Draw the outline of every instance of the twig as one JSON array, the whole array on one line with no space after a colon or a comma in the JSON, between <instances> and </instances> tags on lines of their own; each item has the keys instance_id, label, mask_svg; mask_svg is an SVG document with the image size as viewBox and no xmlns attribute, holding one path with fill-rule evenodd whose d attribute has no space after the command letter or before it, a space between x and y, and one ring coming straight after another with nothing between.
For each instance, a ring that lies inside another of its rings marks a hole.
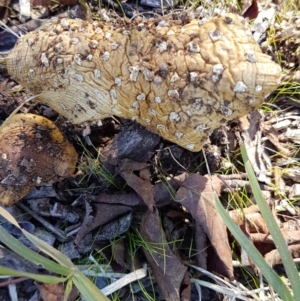
<instances>
[{"instance_id":1,"label":"twig","mask_svg":"<svg viewBox=\"0 0 300 301\"><path fill-rule=\"evenodd\" d=\"M241 300L249 301L252 300L248 298L243 296L241 291L236 289L232 289L224 287L201 280L195 279L196 278L191 278L191 283L197 283L202 286L204 286L210 289L220 293L225 294L233 298L237 298Z\"/></svg>"},{"instance_id":2,"label":"twig","mask_svg":"<svg viewBox=\"0 0 300 301\"><path fill-rule=\"evenodd\" d=\"M10 297L11 300L14 301L18 301L19 299L18 300L18 295L16 287L16 284L9 284L8 289Z\"/></svg>"},{"instance_id":3,"label":"twig","mask_svg":"<svg viewBox=\"0 0 300 301\"><path fill-rule=\"evenodd\" d=\"M6 278L10 278L11 279L9 279L6 281L0 283L0 287L5 287L9 285L19 283L24 281L28 279L27 277L11 278L9 277L11 276L7 276Z\"/></svg>"},{"instance_id":4,"label":"twig","mask_svg":"<svg viewBox=\"0 0 300 301\"><path fill-rule=\"evenodd\" d=\"M28 208L28 207L21 203L18 203L17 206L24 210L24 211L28 213L34 218L42 224L45 228L54 233L59 241L65 241L66 238L63 232L57 229L43 218Z\"/></svg>"}]
</instances>

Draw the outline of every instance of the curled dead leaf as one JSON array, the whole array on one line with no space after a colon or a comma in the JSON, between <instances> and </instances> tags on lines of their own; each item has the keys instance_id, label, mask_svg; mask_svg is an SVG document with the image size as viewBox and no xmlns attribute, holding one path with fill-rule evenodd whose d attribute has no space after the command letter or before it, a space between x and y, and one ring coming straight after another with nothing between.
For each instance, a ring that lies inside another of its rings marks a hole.
<instances>
[{"instance_id":1,"label":"curled dead leaf","mask_svg":"<svg viewBox=\"0 0 300 301\"><path fill-rule=\"evenodd\" d=\"M77 154L74 148L66 139L53 122L43 117L32 114L18 114L11 117L0 132L0 201L2 205L10 206L19 200L35 187L60 180L73 174L77 161Z\"/></svg>"},{"instance_id":2,"label":"curled dead leaf","mask_svg":"<svg viewBox=\"0 0 300 301\"><path fill-rule=\"evenodd\" d=\"M162 228L158 210L153 210L155 211L148 210L143 217L141 225L141 234L147 243L147 247L144 247L144 252L150 265L158 285L163 296L166 301L181 301L181 285L184 279L187 269L175 255L168 244L165 234Z\"/></svg>"},{"instance_id":3,"label":"curled dead leaf","mask_svg":"<svg viewBox=\"0 0 300 301\"><path fill-rule=\"evenodd\" d=\"M280 255L277 249L275 249L264 255L264 256L267 262L270 266L273 266L278 264L282 264L281 256ZM298 258L299 260L300 254L300 244L297 244L293 245L289 245L288 248L293 258Z\"/></svg>"},{"instance_id":4,"label":"curled dead leaf","mask_svg":"<svg viewBox=\"0 0 300 301\"><path fill-rule=\"evenodd\" d=\"M251 20L256 18L258 15L259 10L258 9L258 5L256 0L246 0L241 3L243 3L242 5L241 12L244 18L247 18Z\"/></svg>"},{"instance_id":5,"label":"curled dead leaf","mask_svg":"<svg viewBox=\"0 0 300 301\"><path fill-rule=\"evenodd\" d=\"M239 209L235 210L233 210L229 212L229 214L232 220L238 225L247 233L258 233L267 234L268 230L265 222L262 216L259 212L243 212Z\"/></svg>"},{"instance_id":6,"label":"curled dead leaf","mask_svg":"<svg viewBox=\"0 0 300 301\"><path fill-rule=\"evenodd\" d=\"M154 210L155 204L153 192L152 185L150 181L150 175L149 168L148 164L136 162L126 159L128 160L123 160L119 166L119 173L126 182L143 200L150 210ZM135 175L134 171L139 172L139 176Z\"/></svg>"},{"instance_id":7,"label":"curled dead leaf","mask_svg":"<svg viewBox=\"0 0 300 301\"><path fill-rule=\"evenodd\" d=\"M78 294L78 292L77 288L73 285L70 293L68 297L65 300L65 286L63 283L53 284L41 283L37 282L35 283L39 291L43 301L73 301L77 298Z\"/></svg>"},{"instance_id":8,"label":"curled dead leaf","mask_svg":"<svg viewBox=\"0 0 300 301\"><path fill-rule=\"evenodd\" d=\"M216 176L209 177L193 174L184 181L178 191L175 200L184 206L188 210L195 220L196 226L196 235L195 239L197 248L200 251L196 257L198 265L207 270L207 248L209 244L207 244L205 234L209 240L214 252L214 260L210 264L213 270L230 278L233 279L233 273L231 249L228 240L227 231L226 227L215 206L215 193L220 193L222 185L222 181ZM212 253L208 255L213 255Z\"/></svg>"}]
</instances>

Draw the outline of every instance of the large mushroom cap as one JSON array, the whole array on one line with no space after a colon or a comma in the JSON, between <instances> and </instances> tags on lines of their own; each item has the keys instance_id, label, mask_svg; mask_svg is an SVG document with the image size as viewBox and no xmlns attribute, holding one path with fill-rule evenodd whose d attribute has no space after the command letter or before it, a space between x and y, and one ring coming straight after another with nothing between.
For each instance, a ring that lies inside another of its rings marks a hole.
<instances>
[{"instance_id":1,"label":"large mushroom cap","mask_svg":"<svg viewBox=\"0 0 300 301\"><path fill-rule=\"evenodd\" d=\"M53 122L41 116L30 114L17 114L10 118L10 119L0 132L0 203L6 206L11 206L29 192L36 186L42 185L46 183L52 183L70 175L74 172L77 161L77 154L74 148L64 137L60 131Z\"/></svg>"},{"instance_id":2,"label":"large mushroom cap","mask_svg":"<svg viewBox=\"0 0 300 301\"><path fill-rule=\"evenodd\" d=\"M108 23L89 23L81 20L55 19L46 22L41 28L26 35L21 38L6 60L9 74L34 94L43 93L38 99L51 107L74 123L81 123L85 121L99 119L112 115L133 119L164 138L192 151L199 151L206 139L208 134L223 123L246 114L261 104L267 96L278 86L281 68L262 52L244 23L235 15L229 14L198 21L194 19L184 24L170 18L160 19L150 19L142 23L116 21Z\"/></svg>"}]
</instances>

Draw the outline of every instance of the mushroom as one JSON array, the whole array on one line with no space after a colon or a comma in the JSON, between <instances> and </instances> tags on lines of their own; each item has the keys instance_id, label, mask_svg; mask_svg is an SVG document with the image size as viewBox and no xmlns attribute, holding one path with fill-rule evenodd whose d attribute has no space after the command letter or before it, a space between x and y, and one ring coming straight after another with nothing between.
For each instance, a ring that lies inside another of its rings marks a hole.
<instances>
[{"instance_id":1,"label":"mushroom","mask_svg":"<svg viewBox=\"0 0 300 301\"><path fill-rule=\"evenodd\" d=\"M120 20L89 23L78 19L74 20L55 18L45 22L42 27L21 37L6 59L8 73L33 94L40 94L39 99L75 124L104 118L113 115L134 120L166 139L192 151L199 151L211 132L227 121L245 115L259 106L270 93L278 86L281 68L262 52L244 23L238 16L229 14L201 20L193 19L183 24L169 16L164 19L153 19L128 22Z\"/></svg>"},{"instance_id":2,"label":"mushroom","mask_svg":"<svg viewBox=\"0 0 300 301\"><path fill-rule=\"evenodd\" d=\"M29 192L36 186L42 185L55 182L73 174L77 160L77 154L73 146L68 142L60 131L53 122L41 116L30 114L16 114L9 119L0 132L0 203L5 206L11 206Z\"/></svg>"}]
</instances>

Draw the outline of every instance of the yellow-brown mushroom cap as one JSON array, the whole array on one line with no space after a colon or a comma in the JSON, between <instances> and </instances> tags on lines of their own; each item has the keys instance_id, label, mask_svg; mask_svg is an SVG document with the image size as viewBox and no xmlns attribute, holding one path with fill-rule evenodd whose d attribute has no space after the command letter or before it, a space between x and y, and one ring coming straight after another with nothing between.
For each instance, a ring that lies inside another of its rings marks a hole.
<instances>
[{"instance_id":1,"label":"yellow-brown mushroom cap","mask_svg":"<svg viewBox=\"0 0 300 301\"><path fill-rule=\"evenodd\" d=\"M10 118L0 132L0 203L6 206L12 205L32 190L35 186L39 186L48 183L52 183L71 175L74 172L77 161L77 154L74 148L65 138L53 122L41 116L30 114L17 114Z\"/></svg>"},{"instance_id":2,"label":"yellow-brown mushroom cap","mask_svg":"<svg viewBox=\"0 0 300 301\"><path fill-rule=\"evenodd\" d=\"M46 22L43 27L22 37L7 59L8 72L26 88L35 94L43 93L38 99L51 107L74 123L100 119L112 115L133 119L164 138L192 151L200 150L208 135L213 130L225 122L246 114L259 106L270 93L278 86L281 69L267 55L263 54L244 23L236 16L230 14L203 20L192 20L182 26L170 18L164 20L152 19L145 21L141 24L114 22L101 24L97 22L91 24L81 20L55 19Z\"/></svg>"}]
</instances>

